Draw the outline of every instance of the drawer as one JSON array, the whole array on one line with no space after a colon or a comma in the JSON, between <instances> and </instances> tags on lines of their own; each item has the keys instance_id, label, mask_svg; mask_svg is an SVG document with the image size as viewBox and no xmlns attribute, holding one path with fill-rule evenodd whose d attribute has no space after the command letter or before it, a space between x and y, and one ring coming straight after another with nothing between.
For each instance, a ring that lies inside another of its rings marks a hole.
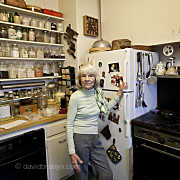
<instances>
[{"instance_id":1,"label":"drawer","mask_svg":"<svg viewBox=\"0 0 180 180\"><path fill-rule=\"evenodd\" d=\"M62 120L55 122L51 123L44 127L45 128L45 132L47 138L48 137L61 133L66 131L66 120Z\"/></svg>"}]
</instances>

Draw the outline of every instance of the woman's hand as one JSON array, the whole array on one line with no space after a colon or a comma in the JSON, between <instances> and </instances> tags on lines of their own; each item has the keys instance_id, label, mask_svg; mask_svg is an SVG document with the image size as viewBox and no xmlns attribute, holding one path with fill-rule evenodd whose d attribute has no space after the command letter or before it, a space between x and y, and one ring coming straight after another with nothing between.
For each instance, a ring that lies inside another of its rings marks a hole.
<instances>
[{"instance_id":1,"label":"woman's hand","mask_svg":"<svg viewBox=\"0 0 180 180\"><path fill-rule=\"evenodd\" d=\"M77 154L71 154L70 157L73 168L78 172L80 172L79 162L81 165L83 162Z\"/></svg>"},{"instance_id":2,"label":"woman's hand","mask_svg":"<svg viewBox=\"0 0 180 180\"><path fill-rule=\"evenodd\" d=\"M121 96L123 94L123 90L128 88L128 85L126 81L126 83L121 80L119 84L119 89L117 94L119 95L117 96Z\"/></svg>"}]
</instances>

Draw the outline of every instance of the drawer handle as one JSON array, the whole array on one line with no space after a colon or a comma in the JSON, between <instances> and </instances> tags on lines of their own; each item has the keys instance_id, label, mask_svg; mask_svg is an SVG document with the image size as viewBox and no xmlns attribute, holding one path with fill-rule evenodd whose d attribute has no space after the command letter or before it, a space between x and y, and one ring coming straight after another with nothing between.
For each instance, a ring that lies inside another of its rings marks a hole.
<instances>
[{"instance_id":1,"label":"drawer handle","mask_svg":"<svg viewBox=\"0 0 180 180\"><path fill-rule=\"evenodd\" d=\"M62 139L64 140L59 141L60 144L66 142L66 139Z\"/></svg>"}]
</instances>

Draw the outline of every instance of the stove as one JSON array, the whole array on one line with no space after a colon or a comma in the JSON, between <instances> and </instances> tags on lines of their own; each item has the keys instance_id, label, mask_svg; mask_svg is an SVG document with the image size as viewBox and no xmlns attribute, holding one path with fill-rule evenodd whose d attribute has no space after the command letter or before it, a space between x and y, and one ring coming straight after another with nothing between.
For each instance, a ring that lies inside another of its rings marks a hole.
<instances>
[{"instance_id":1,"label":"stove","mask_svg":"<svg viewBox=\"0 0 180 180\"><path fill-rule=\"evenodd\" d=\"M150 112L135 119L131 122L135 125L147 128L153 130L157 130L159 132L170 134L176 136L180 136L180 118L177 118L172 116L168 116L165 114L160 113L162 112L156 111L150 111Z\"/></svg>"},{"instance_id":2,"label":"stove","mask_svg":"<svg viewBox=\"0 0 180 180\"><path fill-rule=\"evenodd\" d=\"M164 114L160 113L157 111L152 111L148 113L137 118L132 121L132 129L133 151L133 180L147 180L170 179L180 179L179 170L177 164L180 164L180 119L176 118L165 117Z\"/></svg>"}]
</instances>

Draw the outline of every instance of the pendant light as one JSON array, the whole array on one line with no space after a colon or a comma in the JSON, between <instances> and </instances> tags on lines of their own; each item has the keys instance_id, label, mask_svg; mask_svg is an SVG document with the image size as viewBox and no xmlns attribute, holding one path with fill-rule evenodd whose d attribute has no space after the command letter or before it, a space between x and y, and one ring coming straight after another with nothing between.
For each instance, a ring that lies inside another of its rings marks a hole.
<instances>
[{"instance_id":1,"label":"pendant light","mask_svg":"<svg viewBox=\"0 0 180 180\"><path fill-rule=\"evenodd\" d=\"M90 53L94 52L101 51L111 50L111 45L108 41L104 40L103 41L102 34L102 29L101 14L101 0L99 0L99 10L100 14L99 12L100 22L100 40L95 41L92 46L92 47L89 51Z\"/></svg>"}]
</instances>

